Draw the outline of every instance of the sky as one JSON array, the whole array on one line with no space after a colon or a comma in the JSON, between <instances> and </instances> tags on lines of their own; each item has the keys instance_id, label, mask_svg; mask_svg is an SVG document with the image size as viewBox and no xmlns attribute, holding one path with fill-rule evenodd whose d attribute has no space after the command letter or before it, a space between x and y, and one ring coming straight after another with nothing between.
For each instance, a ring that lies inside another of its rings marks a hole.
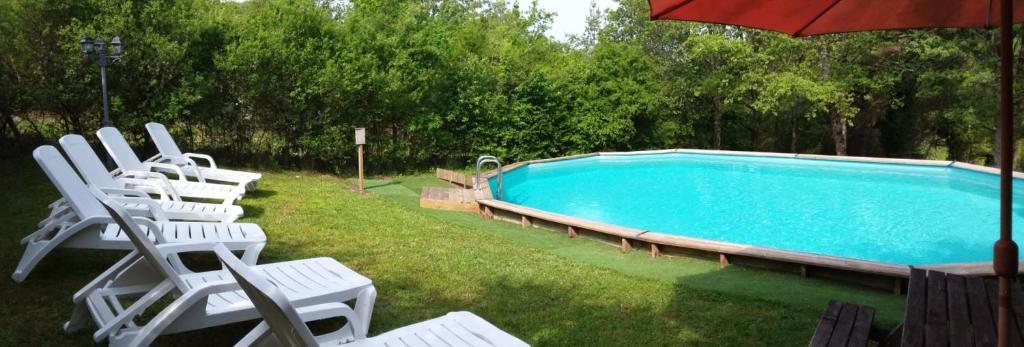
<instances>
[{"instance_id":1,"label":"sky","mask_svg":"<svg viewBox=\"0 0 1024 347\"><path fill-rule=\"evenodd\" d=\"M571 35L579 34L584 31L591 2L596 3L600 10L604 10L616 8L618 3L614 0L538 0L538 4L545 10L556 13L549 33L553 38L564 41ZM528 4L530 0L520 0L520 4Z\"/></svg>"}]
</instances>

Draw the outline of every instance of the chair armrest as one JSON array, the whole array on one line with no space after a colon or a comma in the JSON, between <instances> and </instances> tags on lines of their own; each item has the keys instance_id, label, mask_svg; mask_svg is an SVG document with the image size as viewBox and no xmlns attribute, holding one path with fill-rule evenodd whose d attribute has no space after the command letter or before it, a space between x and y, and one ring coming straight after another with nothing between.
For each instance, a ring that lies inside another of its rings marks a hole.
<instances>
[{"instance_id":1,"label":"chair armrest","mask_svg":"<svg viewBox=\"0 0 1024 347\"><path fill-rule=\"evenodd\" d=\"M128 171L120 178L131 184L150 187L154 189L161 195L161 199L169 199L173 201L180 201L181 199L175 188L171 184L168 178L160 173L135 171Z\"/></svg>"},{"instance_id":2,"label":"chair armrest","mask_svg":"<svg viewBox=\"0 0 1024 347\"><path fill-rule=\"evenodd\" d=\"M111 197L116 201L123 203L133 203L142 204L146 206L152 215L154 220L159 221L167 221L169 220L162 206L155 201L147 197L146 198L130 197Z\"/></svg>"},{"instance_id":3,"label":"chair armrest","mask_svg":"<svg viewBox=\"0 0 1024 347\"><path fill-rule=\"evenodd\" d=\"M165 243L156 245L157 249L165 256L183 253L194 252L205 252L216 253L217 246L222 244L214 242L183 242L179 243Z\"/></svg>"},{"instance_id":4,"label":"chair armrest","mask_svg":"<svg viewBox=\"0 0 1024 347\"><path fill-rule=\"evenodd\" d=\"M143 159L143 163L154 162L161 162L161 161L166 159L162 154L158 153L154 155L144 160Z\"/></svg>"},{"instance_id":5,"label":"chair armrest","mask_svg":"<svg viewBox=\"0 0 1024 347\"><path fill-rule=\"evenodd\" d=\"M200 169L201 168L193 159L186 156L178 157L178 161L184 164L179 164L179 168L180 167L194 171L197 180L201 182L205 182L205 178Z\"/></svg>"},{"instance_id":6,"label":"chair armrest","mask_svg":"<svg viewBox=\"0 0 1024 347\"><path fill-rule=\"evenodd\" d=\"M193 159L200 159L204 160L208 162L210 168L217 168L213 158L210 156L205 154L195 153L184 153L183 156ZM192 162L195 163L195 161Z\"/></svg>"},{"instance_id":7,"label":"chair armrest","mask_svg":"<svg viewBox=\"0 0 1024 347\"><path fill-rule=\"evenodd\" d=\"M327 303L295 308L304 323L325 319L342 317L347 319L348 324L334 332L322 335L316 336L317 342L335 345L342 342L365 339L365 335L360 328L362 323L351 308L343 303ZM233 346L238 347L261 346L276 346L281 344L270 329L267 321L262 321ZM347 335L344 330L352 330Z\"/></svg>"},{"instance_id":8,"label":"chair armrest","mask_svg":"<svg viewBox=\"0 0 1024 347\"><path fill-rule=\"evenodd\" d=\"M149 170L157 169L158 170L164 170L169 171L175 173L178 177L178 181L187 181L186 176L180 167L174 165L163 163L156 163L151 162L147 163L143 163L144 167L145 167ZM204 180L200 180L200 182L205 182Z\"/></svg>"},{"instance_id":9,"label":"chair armrest","mask_svg":"<svg viewBox=\"0 0 1024 347\"><path fill-rule=\"evenodd\" d=\"M163 235L159 226L152 220L148 218L142 217L132 217L133 221L139 224L147 227L154 236L156 240L157 245L167 244L167 242ZM111 221L107 223L113 223L113 219L109 217L105 217Z\"/></svg>"},{"instance_id":10,"label":"chair armrest","mask_svg":"<svg viewBox=\"0 0 1024 347\"><path fill-rule=\"evenodd\" d=\"M302 307L297 308L296 310L302 320L306 323L319 320L342 317L347 320L347 324L341 328L333 332L317 336L315 337L320 341L329 340L333 341L346 340L357 340L366 338L364 325L369 323L361 320L351 307L343 303L328 303Z\"/></svg>"},{"instance_id":11,"label":"chair armrest","mask_svg":"<svg viewBox=\"0 0 1024 347\"><path fill-rule=\"evenodd\" d=\"M123 197L145 198L149 200L150 196L140 191L128 189L105 187L107 188L98 188L103 192L109 195L114 194L120 195Z\"/></svg>"}]
</instances>

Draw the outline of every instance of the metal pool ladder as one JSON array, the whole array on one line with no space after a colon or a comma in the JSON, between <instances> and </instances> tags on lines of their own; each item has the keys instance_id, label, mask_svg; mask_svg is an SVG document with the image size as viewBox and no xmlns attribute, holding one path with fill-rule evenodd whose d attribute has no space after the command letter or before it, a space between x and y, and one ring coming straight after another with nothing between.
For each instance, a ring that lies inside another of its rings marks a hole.
<instances>
[{"instance_id":1,"label":"metal pool ladder","mask_svg":"<svg viewBox=\"0 0 1024 347\"><path fill-rule=\"evenodd\" d=\"M496 199L500 200L502 199L503 185L503 174L502 165L500 161L497 157L489 155L479 156L476 162L476 167L474 185L475 190L478 191L482 190L481 183L481 167L485 164L492 163L497 165L497 176L498 186Z\"/></svg>"}]
</instances>

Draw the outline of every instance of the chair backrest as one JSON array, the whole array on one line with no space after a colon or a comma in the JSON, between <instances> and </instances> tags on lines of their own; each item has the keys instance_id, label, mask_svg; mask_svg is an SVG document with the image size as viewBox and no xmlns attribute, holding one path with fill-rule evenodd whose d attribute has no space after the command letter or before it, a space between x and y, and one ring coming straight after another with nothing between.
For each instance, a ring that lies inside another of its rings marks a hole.
<instances>
[{"instance_id":1,"label":"chair backrest","mask_svg":"<svg viewBox=\"0 0 1024 347\"><path fill-rule=\"evenodd\" d=\"M155 243L147 237L139 225L128 213L120 203L114 201L96 187L91 187L90 192L94 198L109 214L122 230L128 237L136 249L161 276L173 282L177 288L183 292L189 289L171 265L167 258L163 257L157 249ZM150 230L153 232L160 232L157 230Z\"/></svg>"},{"instance_id":2,"label":"chair backrest","mask_svg":"<svg viewBox=\"0 0 1024 347\"><path fill-rule=\"evenodd\" d=\"M158 150L163 156L181 156L182 152L163 124L154 122L150 122L145 125L146 129Z\"/></svg>"},{"instance_id":3,"label":"chair backrest","mask_svg":"<svg viewBox=\"0 0 1024 347\"><path fill-rule=\"evenodd\" d=\"M70 134L60 138L59 142L62 148L87 183L103 188L120 188L106 168L103 163L83 136L75 134Z\"/></svg>"},{"instance_id":4,"label":"chair backrest","mask_svg":"<svg viewBox=\"0 0 1024 347\"><path fill-rule=\"evenodd\" d=\"M104 147L113 159L122 170L146 171L141 162L122 135L116 128L110 127L104 127L97 131L97 135L100 139Z\"/></svg>"},{"instance_id":5,"label":"chair backrest","mask_svg":"<svg viewBox=\"0 0 1024 347\"><path fill-rule=\"evenodd\" d=\"M225 247L219 245L216 249L217 255L260 313L281 345L291 347L309 347L318 345L313 334L300 317L296 310L281 290L241 261Z\"/></svg>"},{"instance_id":6,"label":"chair backrest","mask_svg":"<svg viewBox=\"0 0 1024 347\"><path fill-rule=\"evenodd\" d=\"M102 217L107 216L107 212L103 209L102 205L93 198L85 184L55 147L48 145L38 147L33 152L33 156L42 169L80 219L84 219L92 217Z\"/></svg>"}]
</instances>

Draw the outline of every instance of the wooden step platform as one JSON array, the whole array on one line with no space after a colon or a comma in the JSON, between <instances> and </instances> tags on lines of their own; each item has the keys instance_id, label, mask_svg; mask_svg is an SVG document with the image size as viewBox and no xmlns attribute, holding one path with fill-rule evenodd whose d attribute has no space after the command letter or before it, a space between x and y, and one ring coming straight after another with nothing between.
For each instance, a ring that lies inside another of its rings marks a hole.
<instances>
[{"instance_id":1,"label":"wooden step platform","mask_svg":"<svg viewBox=\"0 0 1024 347\"><path fill-rule=\"evenodd\" d=\"M425 187L422 189L419 203L420 207L443 210L460 211L478 213L479 207L476 201L473 189L436 187Z\"/></svg>"}]
</instances>

